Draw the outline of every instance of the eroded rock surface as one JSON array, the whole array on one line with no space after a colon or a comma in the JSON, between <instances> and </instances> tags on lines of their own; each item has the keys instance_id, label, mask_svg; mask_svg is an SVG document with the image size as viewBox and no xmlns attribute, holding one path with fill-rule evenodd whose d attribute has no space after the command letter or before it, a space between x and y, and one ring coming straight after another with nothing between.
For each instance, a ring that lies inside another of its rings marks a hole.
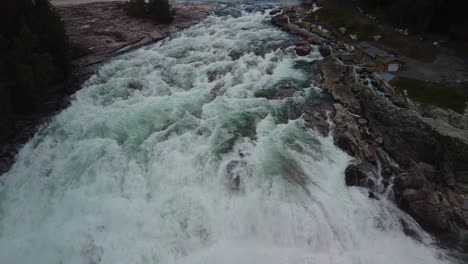
<instances>
[{"instance_id":1,"label":"eroded rock surface","mask_svg":"<svg viewBox=\"0 0 468 264\"><path fill-rule=\"evenodd\" d=\"M335 110L334 120L336 127L334 133L335 144L349 154L356 158L356 164L351 165L346 172L346 184L364 186L375 189L375 182L371 182L369 175L378 175L383 183L383 187L387 189L393 178L396 202L424 226L434 230L458 233L468 227L467 208L464 200L467 194L466 179L468 168L468 132L465 128L466 117L449 110L431 108L422 110L414 103L401 103L407 100L387 86L384 93L378 93L369 87L352 82L353 76L346 67L341 65L334 57L330 57L323 63L324 85L336 102L333 106Z\"/></svg>"}]
</instances>

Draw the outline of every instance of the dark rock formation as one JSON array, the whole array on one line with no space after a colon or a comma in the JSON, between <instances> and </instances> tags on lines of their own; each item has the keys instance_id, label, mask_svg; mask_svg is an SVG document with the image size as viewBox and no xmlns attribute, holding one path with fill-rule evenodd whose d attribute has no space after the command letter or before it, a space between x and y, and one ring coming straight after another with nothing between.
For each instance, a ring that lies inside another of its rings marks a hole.
<instances>
[{"instance_id":1,"label":"dark rock formation","mask_svg":"<svg viewBox=\"0 0 468 264\"><path fill-rule=\"evenodd\" d=\"M328 120L334 117L335 113L335 109L333 107L329 102L324 99L314 99L305 104L303 110L304 114L304 118L306 126L314 129L324 136L328 135L330 131L330 125Z\"/></svg>"},{"instance_id":2,"label":"dark rock formation","mask_svg":"<svg viewBox=\"0 0 468 264\"><path fill-rule=\"evenodd\" d=\"M98 2L84 4L58 6L57 10L64 20L67 33L69 35L72 47L74 47L74 65L78 67L86 67L103 61L115 55L162 39L172 33L188 27L200 21L204 18L213 10L216 5L215 3L173 3L176 15L174 20L170 25L158 24L151 20L139 19L130 17L125 10L123 2Z\"/></svg>"},{"instance_id":3,"label":"dark rock formation","mask_svg":"<svg viewBox=\"0 0 468 264\"><path fill-rule=\"evenodd\" d=\"M301 56L305 56L309 54L312 50L311 44L309 42L305 41L302 41L295 44L295 50L297 55Z\"/></svg>"},{"instance_id":4,"label":"dark rock formation","mask_svg":"<svg viewBox=\"0 0 468 264\"><path fill-rule=\"evenodd\" d=\"M345 174L345 181L347 186L366 186L367 184L367 176L365 172L358 166L354 165L351 165L346 169Z\"/></svg>"},{"instance_id":5,"label":"dark rock formation","mask_svg":"<svg viewBox=\"0 0 468 264\"><path fill-rule=\"evenodd\" d=\"M348 167L345 173L345 180L347 185L367 187L376 190L389 187L390 182L394 178L396 198L398 205L409 213L422 225L433 230L457 232L468 227L468 208L464 208L464 197L468 192L464 174L468 169L468 135L465 129L465 117L453 112L440 109L427 110L422 115L419 109L389 87L379 87L384 91L384 95L376 93L368 87L356 83L353 70L343 65L332 56L323 61L322 68L324 79L324 87L336 102L332 104L326 101L320 100L307 103L304 108L304 117L306 124L324 135L329 134L327 118L332 118L335 126L333 136L336 145L356 159L356 163ZM380 176L383 186L375 186Z\"/></svg>"},{"instance_id":6,"label":"dark rock formation","mask_svg":"<svg viewBox=\"0 0 468 264\"><path fill-rule=\"evenodd\" d=\"M333 53L342 50L337 44L326 40L334 38L315 32L321 36L310 36L308 32L297 27L304 12L302 7L287 9L272 19L274 24L289 32L303 36L310 44L320 44L320 52L325 59L321 63L324 80L322 86L334 100L314 100L305 104L303 117L307 126L314 129L323 135L327 135L330 131L329 118L334 122L333 137L336 145L356 159L345 171L345 180L347 185L360 186L370 188L369 198L375 198L378 193L382 193L392 186L397 204L411 215L423 226L431 230L460 234L468 231L468 116L459 114L453 111L417 104L408 100L405 96L383 81L369 69L363 69L346 66L335 57L341 55ZM363 78L371 78L372 88L358 83L359 76ZM414 233L405 226L405 232ZM333 51L328 47L333 46Z\"/></svg>"},{"instance_id":7,"label":"dark rock formation","mask_svg":"<svg viewBox=\"0 0 468 264\"><path fill-rule=\"evenodd\" d=\"M321 45L319 48L319 53L320 53L322 57L327 57L331 55L331 48L327 45Z\"/></svg>"}]
</instances>

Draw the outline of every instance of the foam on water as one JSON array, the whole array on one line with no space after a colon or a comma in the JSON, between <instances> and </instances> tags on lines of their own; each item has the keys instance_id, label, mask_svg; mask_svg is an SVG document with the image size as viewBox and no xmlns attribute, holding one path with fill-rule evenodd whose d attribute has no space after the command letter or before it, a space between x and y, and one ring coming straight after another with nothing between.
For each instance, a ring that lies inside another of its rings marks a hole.
<instances>
[{"instance_id":1,"label":"foam on water","mask_svg":"<svg viewBox=\"0 0 468 264\"><path fill-rule=\"evenodd\" d=\"M298 67L294 51L290 49L277 49L289 41L290 36L270 26L267 15L259 13L243 13L236 16L211 16L204 22L160 43L124 55L102 66L98 73L76 97L72 104L39 132L19 153L13 169L1 177L0 202L0 263L38 264L67 263L105 264L154 263L370 263L445 263L443 255L431 244L431 240L409 217L383 198L379 201L369 199L364 189L345 186L344 171L351 158L335 147L331 138L325 138L305 128L296 110L308 99L317 95L316 89L307 86L307 74ZM287 81L301 86L293 99L269 100L257 96L260 92L273 91ZM418 231L423 242L418 242L404 234L401 218ZM232 173L239 177L238 191L232 190Z\"/></svg>"}]
</instances>

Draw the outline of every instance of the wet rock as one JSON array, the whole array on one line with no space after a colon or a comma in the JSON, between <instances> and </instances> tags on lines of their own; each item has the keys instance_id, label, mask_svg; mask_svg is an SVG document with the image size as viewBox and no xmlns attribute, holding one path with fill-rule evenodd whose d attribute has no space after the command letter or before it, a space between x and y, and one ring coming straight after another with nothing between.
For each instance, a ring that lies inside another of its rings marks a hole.
<instances>
[{"instance_id":1,"label":"wet rock","mask_svg":"<svg viewBox=\"0 0 468 264\"><path fill-rule=\"evenodd\" d=\"M369 197L370 199L381 200L377 197L379 196L376 196L374 192L370 191L369 192L368 198Z\"/></svg>"},{"instance_id":2,"label":"wet rock","mask_svg":"<svg viewBox=\"0 0 468 264\"><path fill-rule=\"evenodd\" d=\"M392 97L388 98L382 96L378 96L368 89L356 85L356 93L368 120L370 128L383 139L382 147L404 168L395 181L396 193L400 198L398 204L407 211L422 225L433 229L452 232L457 232L466 227L464 215L460 213L460 204L457 197L463 195L458 191L451 190L448 186L453 186L460 181L460 172L467 170L468 150L468 138L467 133L441 119L437 119L422 116L418 111L410 106L399 106Z\"/></svg>"},{"instance_id":3,"label":"wet rock","mask_svg":"<svg viewBox=\"0 0 468 264\"><path fill-rule=\"evenodd\" d=\"M303 118L307 127L317 130L323 136L327 136L329 133L329 129L330 125L327 119L334 117L335 113L335 110L329 102L323 99L317 99L315 100L311 100L304 106L303 111Z\"/></svg>"},{"instance_id":4,"label":"wet rock","mask_svg":"<svg viewBox=\"0 0 468 264\"><path fill-rule=\"evenodd\" d=\"M345 181L347 186L366 186L367 182L367 176L363 171L361 168L356 165L349 165L345 172Z\"/></svg>"},{"instance_id":5,"label":"wet rock","mask_svg":"<svg viewBox=\"0 0 468 264\"><path fill-rule=\"evenodd\" d=\"M128 84L128 89L133 90L142 90L143 88L143 84L137 81L133 81L129 83Z\"/></svg>"},{"instance_id":6,"label":"wet rock","mask_svg":"<svg viewBox=\"0 0 468 264\"><path fill-rule=\"evenodd\" d=\"M396 180L395 178L395 183L397 187L403 190L407 188L419 189L422 188L428 184L428 180L422 175L418 174L410 174L406 172L401 174L400 174Z\"/></svg>"},{"instance_id":7,"label":"wet rock","mask_svg":"<svg viewBox=\"0 0 468 264\"><path fill-rule=\"evenodd\" d=\"M272 16L276 15L282 12L282 9L278 8L273 9L272 12L271 10L269 14Z\"/></svg>"},{"instance_id":8,"label":"wet rock","mask_svg":"<svg viewBox=\"0 0 468 264\"><path fill-rule=\"evenodd\" d=\"M342 105L338 104L334 104L335 114L334 121L336 126L335 128L334 139L337 146L344 150L351 155L357 155L359 147L360 135L359 128L353 118L347 110Z\"/></svg>"},{"instance_id":9,"label":"wet rock","mask_svg":"<svg viewBox=\"0 0 468 264\"><path fill-rule=\"evenodd\" d=\"M360 68L355 71L363 79L371 78L370 83L374 89L355 83L355 75L353 69L342 65L333 55L340 56L334 53L324 44L319 49L325 59L321 62L323 75L323 86L330 94L335 101L332 119L335 125L333 138L336 145L355 158L356 164L348 167L345 173L346 185L376 187L376 181L369 172L382 168L379 172L383 178L382 183L387 187L392 179L396 175L394 191L398 204L424 226L435 229L454 232L468 227L468 205L464 205L463 195L468 195L468 127L467 116L442 110L426 108L421 110L416 108L421 106L408 101L402 94L398 93L390 86L383 85L373 77L373 71ZM316 129L322 134L328 133L324 112L315 108L326 109L326 106L306 105L309 109L304 117L308 126ZM276 19L286 25L288 20L284 17ZM382 152L386 154L387 159L378 154ZM288 31L295 32L289 26ZM337 46L334 51L340 51ZM467 206L466 210L461 207Z\"/></svg>"},{"instance_id":10,"label":"wet rock","mask_svg":"<svg viewBox=\"0 0 468 264\"><path fill-rule=\"evenodd\" d=\"M468 208L464 208L464 197L458 193L455 192L451 190L449 190L445 193L449 203L459 208L464 209L468 209Z\"/></svg>"},{"instance_id":11,"label":"wet rock","mask_svg":"<svg viewBox=\"0 0 468 264\"><path fill-rule=\"evenodd\" d=\"M375 139L374 142L379 145L381 145L385 142L384 141L382 137L379 137Z\"/></svg>"},{"instance_id":12,"label":"wet rock","mask_svg":"<svg viewBox=\"0 0 468 264\"><path fill-rule=\"evenodd\" d=\"M428 192L425 190L406 189L405 189L402 194L402 198L408 201L412 202L425 199L428 195Z\"/></svg>"},{"instance_id":13,"label":"wet rock","mask_svg":"<svg viewBox=\"0 0 468 264\"><path fill-rule=\"evenodd\" d=\"M210 92L209 95L209 99L210 101L215 99L217 97L223 94L224 94L225 90L224 84L225 85L224 81L221 81L217 83Z\"/></svg>"},{"instance_id":14,"label":"wet rock","mask_svg":"<svg viewBox=\"0 0 468 264\"><path fill-rule=\"evenodd\" d=\"M420 242L423 242L423 240L420 235L420 233L412 223L406 222L408 221L404 219L400 219L401 225L402 223L403 230L405 234L406 235L415 239Z\"/></svg>"},{"instance_id":15,"label":"wet rock","mask_svg":"<svg viewBox=\"0 0 468 264\"><path fill-rule=\"evenodd\" d=\"M312 47L311 46L308 42L304 41L302 41L300 42L295 44L295 48L296 54L300 56L304 56L308 55L312 51Z\"/></svg>"},{"instance_id":16,"label":"wet rock","mask_svg":"<svg viewBox=\"0 0 468 264\"><path fill-rule=\"evenodd\" d=\"M352 90L355 83L355 79L354 74L352 67L342 66L340 62L336 58L330 57L324 60L322 69L324 76L325 81L324 86L330 93L335 100L342 104L353 112L358 114L361 110L360 103L357 99Z\"/></svg>"},{"instance_id":17,"label":"wet rock","mask_svg":"<svg viewBox=\"0 0 468 264\"><path fill-rule=\"evenodd\" d=\"M326 45L323 45L319 47L319 53L320 53L322 57L327 57L331 55L331 49L330 47Z\"/></svg>"},{"instance_id":18,"label":"wet rock","mask_svg":"<svg viewBox=\"0 0 468 264\"><path fill-rule=\"evenodd\" d=\"M455 158L455 161L461 162L461 156L468 158L468 143L463 143L457 138L444 137L449 141L455 141L467 146L465 150L461 147L461 152L449 149L448 145L444 144L443 137L440 132L423 120L421 116L416 111L409 109L404 109L394 105L391 101L386 98L376 95L368 89L358 88L359 99L366 111L366 115L370 122L370 126L372 130L377 132L383 138L385 150L395 157L398 163L405 165L411 165L411 161L441 164L441 161L454 159L449 153L457 154L460 158Z\"/></svg>"},{"instance_id":19,"label":"wet rock","mask_svg":"<svg viewBox=\"0 0 468 264\"><path fill-rule=\"evenodd\" d=\"M283 14L273 16L271 20L272 24L281 28L284 28L289 22L289 20L287 16Z\"/></svg>"},{"instance_id":20,"label":"wet rock","mask_svg":"<svg viewBox=\"0 0 468 264\"><path fill-rule=\"evenodd\" d=\"M241 188L241 176L238 170L241 166L245 165L245 161L236 160L232 160L234 161L231 161L227 164L226 169L228 174L229 188L233 191L239 191Z\"/></svg>"},{"instance_id":21,"label":"wet rock","mask_svg":"<svg viewBox=\"0 0 468 264\"><path fill-rule=\"evenodd\" d=\"M420 200L413 202L409 205L409 211L413 216L419 222L424 226L433 229L444 231L455 231L459 229L452 219L450 215L451 215L440 203L436 202L428 201L428 199Z\"/></svg>"},{"instance_id":22,"label":"wet rock","mask_svg":"<svg viewBox=\"0 0 468 264\"><path fill-rule=\"evenodd\" d=\"M359 118L358 120L358 124L361 126L363 126L367 124L368 123L367 119L363 118Z\"/></svg>"}]
</instances>

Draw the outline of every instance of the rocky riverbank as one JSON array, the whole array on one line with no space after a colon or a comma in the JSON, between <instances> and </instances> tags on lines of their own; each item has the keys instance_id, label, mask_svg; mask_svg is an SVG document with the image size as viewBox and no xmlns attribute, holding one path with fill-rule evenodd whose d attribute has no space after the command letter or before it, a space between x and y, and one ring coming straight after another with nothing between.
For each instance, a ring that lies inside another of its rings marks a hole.
<instances>
[{"instance_id":1,"label":"rocky riverbank","mask_svg":"<svg viewBox=\"0 0 468 264\"><path fill-rule=\"evenodd\" d=\"M115 2L101 2L82 4L58 6L57 8L65 23L65 27L70 39L73 50L73 65L75 69L75 75L81 80L86 80L95 69L95 65L124 52L134 49L165 38L171 34L186 28L199 22L207 16L214 8L217 4L211 3L174 3L176 14L174 21L168 25L157 24L153 21L142 19L133 18L127 15L124 6L124 2L117 1Z\"/></svg>"},{"instance_id":2,"label":"rocky riverbank","mask_svg":"<svg viewBox=\"0 0 468 264\"><path fill-rule=\"evenodd\" d=\"M37 130L39 125L44 123L53 115L68 105L67 97L75 92L95 71L99 63L130 50L164 39L173 33L186 28L199 22L209 15L216 5L215 3L186 3L182 2L174 3L176 13L175 20L170 25L159 25L147 20L134 18L127 15L122 1L111 1L80 4L80 1L69 0L52 2L56 7L65 24L65 27L71 43L73 60L72 77L66 82L59 85L65 89L56 89L57 93L51 95L44 100L41 109L32 115L13 117L15 121L10 124L2 124L5 131L14 131L0 143L0 174L8 170L13 162L18 147L32 137Z\"/></svg>"},{"instance_id":3,"label":"rocky riverbank","mask_svg":"<svg viewBox=\"0 0 468 264\"><path fill-rule=\"evenodd\" d=\"M304 117L308 125L325 135L329 133L329 116L334 121L334 127L332 133L336 145L355 158L355 162L346 169L346 184L352 186L359 186L369 188L369 197L376 199L383 195L395 200L397 204L415 218L422 226L431 231L454 234L458 238L459 246L468 252L468 116L449 110L419 104L411 101L368 69L364 69L348 63L343 63L343 56L353 48L329 32L312 32L300 29L296 23L304 13L300 6L273 12L272 23L285 30L303 36L306 42L297 43L296 50L298 55L306 54L304 46L319 45L325 59L321 63L323 75L321 85L325 93L333 98L333 103L328 100L315 100L308 103L304 109ZM415 234L410 230L406 230L409 235Z\"/></svg>"}]
</instances>

